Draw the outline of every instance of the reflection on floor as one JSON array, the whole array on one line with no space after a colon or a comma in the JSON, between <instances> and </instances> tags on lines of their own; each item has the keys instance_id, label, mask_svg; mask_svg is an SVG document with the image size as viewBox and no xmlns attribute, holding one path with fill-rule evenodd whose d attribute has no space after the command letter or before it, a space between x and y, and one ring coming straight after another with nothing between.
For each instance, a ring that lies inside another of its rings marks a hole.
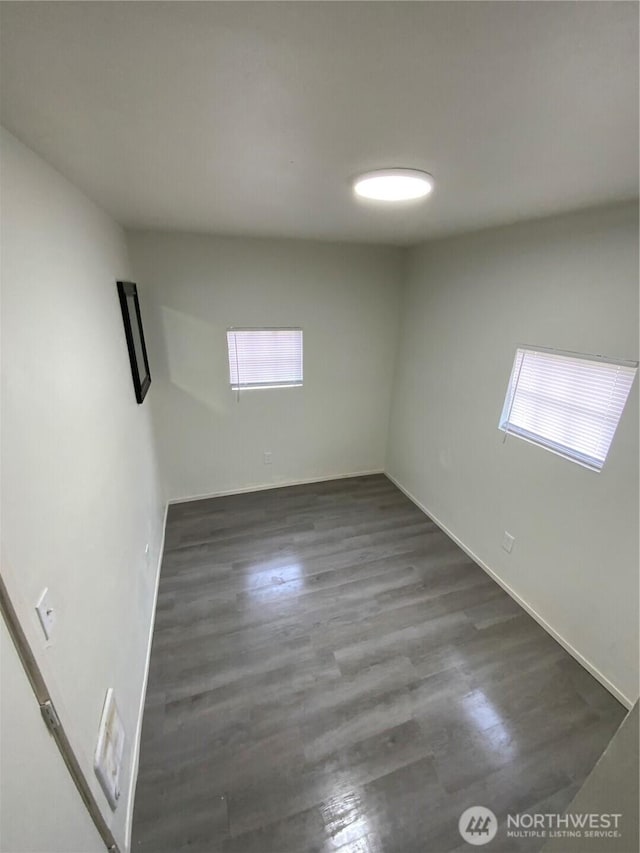
<instances>
[{"instance_id":1,"label":"reflection on floor","mask_svg":"<svg viewBox=\"0 0 640 853\"><path fill-rule=\"evenodd\" d=\"M478 567L381 474L171 506L161 578L134 816L134 851L230 853L432 853L471 849L458 832L458 818L471 805L488 806L502 823L490 851L539 851L543 840L507 838L504 823L509 812L564 810L624 717L624 709Z\"/></svg>"}]
</instances>

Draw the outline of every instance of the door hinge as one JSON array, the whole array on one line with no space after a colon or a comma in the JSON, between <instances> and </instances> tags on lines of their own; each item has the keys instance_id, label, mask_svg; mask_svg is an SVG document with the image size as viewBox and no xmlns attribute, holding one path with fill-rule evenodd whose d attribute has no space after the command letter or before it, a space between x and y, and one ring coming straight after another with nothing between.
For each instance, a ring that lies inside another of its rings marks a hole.
<instances>
[{"instance_id":1,"label":"door hinge","mask_svg":"<svg viewBox=\"0 0 640 853\"><path fill-rule=\"evenodd\" d=\"M40 705L41 714L48 728L52 731L60 727L61 723L55 708L51 700L48 700Z\"/></svg>"}]
</instances>

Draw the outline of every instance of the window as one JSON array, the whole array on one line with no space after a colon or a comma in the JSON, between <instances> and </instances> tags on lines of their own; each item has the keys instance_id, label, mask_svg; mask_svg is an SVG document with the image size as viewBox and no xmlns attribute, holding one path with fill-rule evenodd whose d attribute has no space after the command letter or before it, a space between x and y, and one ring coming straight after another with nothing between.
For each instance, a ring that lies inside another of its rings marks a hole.
<instances>
[{"instance_id":1,"label":"window","mask_svg":"<svg viewBox=\"0 0 640 853\"><path fill-rule=\"evenodd\" d=\"M600 471L605 461L634 379L638 362L615 361L601 357L526 347L518 347L499 425L505 432L528 440L596 471Z\"/></svg>"},{"instance_id":2,"label":"window","mask_svg":"<svg viewBox=\"0 0 640 853\"><path fill-rule=\"evenodd\" d=\"M227 331L230 383L233 390L301 386L303 382L303 334L301 328L232 328Z\"/></svg>"}]
</instances>

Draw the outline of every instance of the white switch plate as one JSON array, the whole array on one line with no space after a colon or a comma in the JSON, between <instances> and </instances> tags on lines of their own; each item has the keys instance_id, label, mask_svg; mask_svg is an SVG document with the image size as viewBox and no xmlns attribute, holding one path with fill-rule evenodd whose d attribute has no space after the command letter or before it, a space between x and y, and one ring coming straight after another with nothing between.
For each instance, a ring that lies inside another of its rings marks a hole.
<instances>
[{"instance_id":1,"label":"white switch plate","mask_svg":"<svg viewBox=\"0 0 640 853\"><path fill-rule=\"evenodd\" d=\"M48 588L45 588L42 593L36 605L36 610L46 639L50 640L55 626L56 618L55 611L50 600Z\"/></svg>"},{"instance_id":2,"label":"white switch plate","mask_svg":"<svg viewBox=\"0 0 640 853\"><path fill-rule=\"evenodd\" d=\"M120 777L124 750L125 732L115 699L113 688L109 688L107 691L99 728L98 740L94 757L94 769L112 810L116 809L121 796L120 785Z\"/></svg>"},{"instance_id":3,"label":"white switch plate","mask_svg":"<svg viewBox=\"0 0 640 853\"><path fill-rule=\"evenodd\" d=\"M270 451L264 451L264 464L272 464L272 452Z\"/></svg>"},{"instance_id":4,"label":"white switch plate","mask_svg":"<svg viewBox=\"0 0 640 853\"><path fill-rule=\"evenodd\" d=\"M507 553L511 553L515 539L515 537L511 535L508 531L505 530L502 545L502 547Z\"/></svg>"}]
</instances>

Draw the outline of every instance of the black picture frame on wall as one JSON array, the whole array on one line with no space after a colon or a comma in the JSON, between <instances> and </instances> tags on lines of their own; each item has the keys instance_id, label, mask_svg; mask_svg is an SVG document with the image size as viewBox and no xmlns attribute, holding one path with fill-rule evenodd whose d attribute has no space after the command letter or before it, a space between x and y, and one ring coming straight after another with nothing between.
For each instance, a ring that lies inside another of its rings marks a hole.
<instances>
[{"instance_id":1,"label":"black picture frame on wall","mask_svg":"<svg viewBox=\"0 0 640 853\"><path fill-rule=\"evenodd\" d=\"M128 281L117 281L117 287L122 313L135 394L138 404L142 403L151 384L151 379L143 329L140 307L136 284Z\"/></svg>"}]
</instances>

